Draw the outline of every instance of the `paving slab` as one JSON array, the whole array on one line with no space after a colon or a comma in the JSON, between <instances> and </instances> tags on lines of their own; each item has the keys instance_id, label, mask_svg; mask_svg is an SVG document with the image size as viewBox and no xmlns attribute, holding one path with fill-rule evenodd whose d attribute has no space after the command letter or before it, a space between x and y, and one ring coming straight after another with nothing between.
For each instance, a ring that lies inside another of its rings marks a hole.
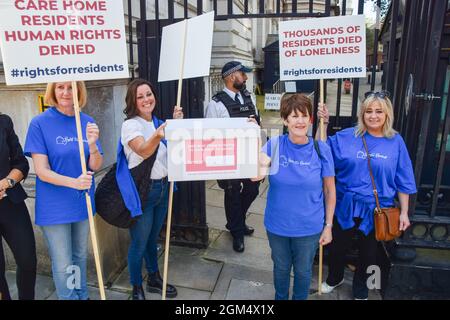
<instances>
[{"instance_id":1,"label":"paving slab","mask_svg":"<svg viewBox=\"0 0 450 320\"><path fill-rule=\"evenodd\" d=\"M226 219L225 210L223 206L219 207L210 205L206 205L206 218L208 226L208 227L222 230L226 230Z\"/></svg>"},{"instance_id":2,"label":"paving slab","mask_svg":"<svg viewBox=\"0 0 450 320\"><path fill-rule=\"evenodd\" d=\"M209 205L217 207L224 207L224 190L220 190L208 189L206 187L205 192L206 205Z\"/></svg>"},{"instance_id":3,"label":"paving slab","mask_svg":"<svg viewBox=\"0 0 450 320\"><path fill-rule=\"evenodd\" d=\"M206 180L205 182L205 186L206 188L210 188L215 184L217 184L216 180Z\"/></svg>"},{"instance_id":4,"label":"paving slab","mask_svg":"<svg viewBox=\"0 0 450 320\"><path fill-rule=\"evenodd\" d=\"M130 293L125 293L112 290L105 290L106 300L129 300L130 298ZM100 292L98 288L99 287L96 287L88 286L89 296L90 300L101 300L100 297ZM46 300L58 300L57 296L56 291Z\"/></svg>"},{"instance_id":5,"label":"paving slab","mask_svg":"<svg viewBox=\"0 0 450 320\"><path fill-rule=\"evenodd\" d=\"M127 265L115 280L114 280L112 284L108 289L109 289L120 292L129 292L131 291L131 287L128 268ZM142 272L142 276L145 281L147 274L147 272L145 268L145 263L143 263Z\"/></svg>"},{"instance_id":6,"label":"paving slab","mask_svg":"<svg viewBox=\"0 0 450 320\"><path fill-rule=\"evenodd\" d=\"M251 237L261 238L267 240L267 235L266 230L264 226L264 216L259 214L250 213L247 217L246 221L247 225L252 226L255 230ZM250 237L245 237L248 238Z\"/></svg>"},{"instance_id":7,"label":"paving slab","mask_svg":"<svg viewBox=\"0 0 450 320\"><path fill-rule=\"evenodd\" d=\"M167 300L209 300L211 295L211 292L207 291L197 290L189 288L179 287L177 285L177 290L178 294L177 297L173 298L167 298ZM145 292L146 299L149 300L161 300L161 296L160 294L152 293Z\"/></svg>"},{"instance_id":8,"label":"paving slab","mask_svg":"<svg viewBox=\"0 0 450 320\"><path fill-rule=\"evenodd\" d=\"M210 189L222 191L223 193L223 189L219 187L218 182L217 184L217 180L214 180L214 182L211 186Z\"/></svg>"},{"instance_id":9,"label":"paving slab","mask_svg":"<svg viewBox=\"0 0 450 320\"><path fill-rule=\"evenodd\" d=\"M254 237L245 237L245 251L241 253L235 252L232 247L232 236L227 232L223 232L216 241L212 243L206 251L204 257L211 260L220 261L226 263L230 263L252 267L258 266L258 269L270 271L272 270L272 262L270 256L270 249L267 240Z\"/></svg>"},{"instance_id":10,"label":"paving slab","mask_svg":"<svg viewBox=\"0 0 450 320\"><path fill-rule=\"evenodd\" d=\"M261 283L265 285L264 290L267 290L267 285L273 286L273 277L271 271L266 271L255 268L255 266L251 267L244 266L230 263L231 264L225 264L223 268L210 299L213 300L225 300L233 280L240 280L250 282L254 285ZM239 288L240 288L239 283L232 285L235 291L232 296L234 296ZM252 297L248 294L246 299L252 299ZM273 294L272 296L267 299L273 299Z\"/></svg>"},{"instance_id":11,"label":"paving slab","mask_svg":"<svg viewBox=\"0 0 450 320\"><path fill-rule=\"evenodd\" d=\"M216 241L224 231L214 228L209 228L209 240L208 245ZM205 249L202 254L203 255L206 251Z\"/></svg>"},{"instance_id":12,"label":"paving slab","mask_svg":"<svg viewBox=\"0 0 450 320\"><path fill-rule=\"evenodd\" d=\"M269 188L269 186L268 186L265 188L264 189L261 193L261 189L260 192L260 198L267 199L268 192ZM267 179L266 180L267 182Z\"/></svg>"},{"instance_id":13,"label":"paving slab","mask_svg":"<svg viewBox=\"0 0 450 320\"><path fill-rule=\"evenodd\" d=\"M44 300L51 296L55 289L53 279L50 277L38 274L36 277L35 294L35 300ZM18 292L16 284L16 271L7 271L5 273L11 297L14 301L18 299Z\"/></svg>"},{"instance_id":14,"label":"paving slab","mask_svg":"<svg viewBox=\"0 0 450 320\"><path fill-rule=\"evenodd\" d=\"M253 202L248 211L248 213L254 213L264 215L267 200L266 199L261 197L257 197Z\"/></svg>"},{"instance_id":15,"label":"paving slab","mask_svg":"<svg viewBox=\"0 0 450 320\"><path fill-rule=\"evenodd\" d=\"M169 255L168 276L168 282L176 286L212 292L213 291L217 280L223 266L223 263L214 261L206 260L201 257L185 255ZM161 272L163 269L164 258L160 258L159 263Z\"/></svg>"},{"instance_id":16,"label":"paving slab","mask_svg":"<svg viewBox=\"0 0 450 320\"><path fill-rule=\"evenodd\" d=\"M275 292L273 284L269 283L269 284L261 282L256 281L242 280L232 278L225 300L273 300L274 298Z\"/></svg>"},{"instance_id":17,"label":"paving slab","mask_svg":"<svg viewBox=\"0 0 450 320\"><path fill-rule=\"evenodd\" d=\"M198 256L204 255L205 249L194 248L179 246L175 245L171 245L170 248L170 256L175 255L173 256L179 255ZM164 249L160 257L164 258Z\"/></svg>"}]
</instances>

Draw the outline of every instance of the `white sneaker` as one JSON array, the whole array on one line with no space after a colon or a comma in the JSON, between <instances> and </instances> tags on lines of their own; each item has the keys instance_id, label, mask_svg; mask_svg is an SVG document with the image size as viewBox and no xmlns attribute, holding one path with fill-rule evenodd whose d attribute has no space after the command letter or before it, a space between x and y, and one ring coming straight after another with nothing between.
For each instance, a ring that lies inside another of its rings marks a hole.
<instances>
[{"instance_id":1,"label":"white sneaker","mask_svg":"<svg viewBox=\"0 0 450 320\"><path fill-rule=\"evenodd\" d=\"M337 287L344 283L344 279L341 279L343 280L336 285L334 286L327 285L326 281L322 282L321 287L321 292L325 294L330 293Z\"/></svg>"},{"instance_id":2,"label":"white sneaker","mask_svg":"<svg viewBox=\"0 0 450 320\"><path fill-rule=\"evenodd\" d=\"M354 300L368 300L368 298L361 299L357 298L354 298Z\"/></svg>"}]
</instances>

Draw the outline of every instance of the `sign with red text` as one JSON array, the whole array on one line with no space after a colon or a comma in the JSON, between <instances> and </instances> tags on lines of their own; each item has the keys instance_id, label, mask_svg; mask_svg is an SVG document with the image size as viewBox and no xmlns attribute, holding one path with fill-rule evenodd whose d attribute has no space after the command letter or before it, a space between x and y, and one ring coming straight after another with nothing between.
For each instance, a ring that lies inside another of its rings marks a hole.
<instances>
[{"instance_id":1,"label":"sign with red text","mask_svg":"<svg viewBox=\"0 0 450 320\"><path fill-rule=\"evenodd\" d=\"M168 173L169 181L184 181L251 178L257 176L258 151L260 132L260 128L256 124L249 122L247 118L209 118L207 119L195 119L167 120L167 126L165 130L165 136L167 140L168 152Z\"/></svg>"},{"instance_id":2,"label":"sign with red text","mask_svg":"<svg viewBox=\"0 0 450 320\"><path fill-rule=\"evenodd\" d=\"M351 16L344 16L283 21L279 23L280 78L282 81L291 80L345 78L366 77L366 54L365 19L364 15L353 15Z\"/></svg>"},{"instance_id":3,"label":"sign with red text","mask_svg":"<svg viewBox=\"0 0 450 320\"><path fill-rule=\"evenodd\" d=\"M0 42L5 73L6 83L12 85L64 81L97 80L129 77L124 21L123 5L122 1L98 0L0 0Z\"/></svg>"}]
</instances>

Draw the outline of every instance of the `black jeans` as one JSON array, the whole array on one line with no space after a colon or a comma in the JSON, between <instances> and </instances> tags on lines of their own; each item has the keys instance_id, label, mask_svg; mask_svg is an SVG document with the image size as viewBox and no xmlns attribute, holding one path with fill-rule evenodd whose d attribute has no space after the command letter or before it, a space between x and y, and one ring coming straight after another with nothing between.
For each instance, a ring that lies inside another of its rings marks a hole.
<instances>
[{"instance_id":1,"label":"black jeans","mask_svg":"<svg viewBox=\"0 0 450 320\"><path fill-rule=\"evenodd\" d=\"M0 291L3 300L10 300L11 298L5 276L5 260L2 245L2 237L11 249L17 265L16 280L18 291L18 298L21 300L33 300L35 293L36 271L36 254L34 234L29 214L24 201L18 204L12 203L7 197L0 200Z\"/></svg>"},{"instance_id":2,"label":"black jeans","mask_svg":"<svg viewBox=\"0 0 450 320\"><path fill-rule=\"evenodd\" d=\"M231 180L219 180L219 186L225 190L224 202L227 222L226 227L229 230L233 237L239 238L244 236L246 213L252 203L258 195L259 191L259 182L253 182L249 179L235 179Z\"/></svg>"},{"instance_id":3,"label":"black jeans","mask_svg":"<svg viewBox=\"0 0 450 320\"><path fill-rule=\"evenodd\" d=\"M366 272L369 266L377 264L377 243L373 229L367 236L358 229L360 223L360 219L355 219L355 226L347 230L343 230L335 217L333 225L333 240L328 247L329 253L328 263L329 269L328 277L326 281L329 286L334 286L341 282L344 277L344 272L346 261L346 255L352 245L353 238L357 235L357 241L358 253L352 288L354 298L363 299L368 297L367 279L370 274Z\"/></svg>"}]
</instances>

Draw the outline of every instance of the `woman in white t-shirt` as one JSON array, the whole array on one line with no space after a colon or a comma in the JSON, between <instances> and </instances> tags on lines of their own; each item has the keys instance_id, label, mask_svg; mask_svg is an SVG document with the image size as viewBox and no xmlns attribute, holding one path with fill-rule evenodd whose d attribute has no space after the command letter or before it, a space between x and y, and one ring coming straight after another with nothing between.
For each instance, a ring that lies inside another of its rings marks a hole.
<instances>
[{"instance_id":1,"label":"woman in white t-shirt","mask_svg":"<svg viewBox=\"0 0 450 320\"><path fill-rule=\"evenodd\" d=\"M157 241L162 225L167 214L168 200L167 163L167 149L164 134L165 123L160 125L161 121L153 115L157 100L153 85L144 79L135 79L129 84L126 97L126 107L124 112L127 117L122 126L121 135L121 140L128 163L128 169L134 168L157 151L157 156L152 168L151 175L152 181L143 213L137 221L130 229L131 242L128 253L128 265L130 276L130 282L133 288L132 300L145 300L145 295L142 286L142 262L144 258L148 273L147 284L147 292L162 293L163 281L158 270ZM166 297L176 297L177 291L174 286L168 284L166 290ZM173 119L183 118L182 108L174 106Z\"/></svg>"}]
</instances>

